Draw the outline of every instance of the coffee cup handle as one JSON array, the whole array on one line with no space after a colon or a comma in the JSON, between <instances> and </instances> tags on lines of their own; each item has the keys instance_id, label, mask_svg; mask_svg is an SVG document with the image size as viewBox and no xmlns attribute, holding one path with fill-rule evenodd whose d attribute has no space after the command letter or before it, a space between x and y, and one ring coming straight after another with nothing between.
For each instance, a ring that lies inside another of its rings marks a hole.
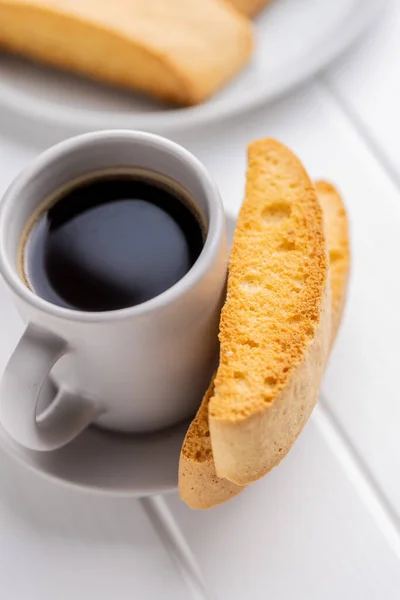
<instances>
[{"instance_id":1,"label":"coffee cup handle","mask_svg":"<svg viewBox=\"0 0 400 600\"><path fill-rule=\"evenodd\" d=\"M57 362L70 351L66 341L33 324L29 324L22 336L7 365L0 384L0 421L6 431L20 444L33 450L46 451L57 449L67 444L91 424L102 411L101 407L94 402L83 398L66 390L59 390L54 399L41 415L37 416L37 406L41 391L49 376L50 371Z\"/></svg>"}]
</instances>

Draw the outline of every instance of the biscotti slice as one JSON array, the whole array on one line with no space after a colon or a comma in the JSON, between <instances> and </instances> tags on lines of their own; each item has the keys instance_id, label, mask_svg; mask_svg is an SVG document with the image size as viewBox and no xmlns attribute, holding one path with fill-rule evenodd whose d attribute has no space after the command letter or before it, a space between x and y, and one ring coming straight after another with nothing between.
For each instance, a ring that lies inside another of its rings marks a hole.
<instances>
[{"instance_id":1,"label":"biscotti slice","mask_svg":"<svg viewBox=\"0 0 400 600\"><path fill-rule=\"evenodd\" d=\"M181 451L179 467L179 491L181 499L187 503L189 507L199 509L206 509L227 501L245 489L225 479L217 477L213 458L208 420L208 409L209 399L213 395L214 385L212 381L193 422L189 428ZM332 345L340 324L346 296L350 262L348 223L345 208L339 194L331 184L322 181L316 183L318 198L323 210L324 223L330 261L330 276L332 303L331 326L331 345Z\"/></svg>"},{"instance_id":2,"label":"biscotti slice","mask_svg":"<svg viewBox=\"0 0 400 600\"><path fill-rule=\"evenodd\" d=\"M214 391L209 403L209 423L216 473L238 485L245 485L263 476L286 455L302 429L316 403L330 342L330 302L327 255L322 213L314 187L300 161L286 147L274 140L252 142L249 148L246 196L240 213L231 251L226 304L221 312L220 331L220 361L214 384Z\"/></svg>"},{"instance_id":3,"label":"biscotti slice","mask_svg":"<svg viewBox=\"0 0 400 600\"><path fill-rule=\"evenodd\" d=\"M255 15L262 10L265 6L271 2L271 0L229 0L230 3L238 10L245 15L251 17Z\"/></svg>"},{"instance_id":4,"label":"biscotti slice","mask_svg":"<svg viewBox=\"0 0 400 600\"><path fill-rule=\"evenodd\" d=\"M215 92L237 73L249 59L253 44L251 23L223 0L115 0L102 2L95 0L0 0L0 48L105 82L141 91L175 104L190 105L199 103Z\"/></svg>"},{"instance_id":5,"label":"biscotti slice","mask_svg":"<svg viewBox=\"0 0 400 600\"><path fill-rule=\"evenodd\" d=\"M334 343L341 321L347 293L348 282L350 267L350 250L348 220L345 207L339 194L335 187L329 183L324 181L317 181L316 186L317 193L323 211L329 256L330 268L330 275L332 302L331 345Z\"/></svg>"},{"instance_id":6,"label":"biscotti slice","mask_svg":"<svg viewBox=\"0 0 400 600\"><path fill-rule=\"evenodd\" d=\"M209 508L227 501L246 488L238 486L231 482L216 475L211 443L208 418L209 401L214 392L214 379L210 385L203 399L200 407L187 432L181 451L179 465L179 491L180 497L190 508L201 509Z\"/></svg>"}]
</instances>

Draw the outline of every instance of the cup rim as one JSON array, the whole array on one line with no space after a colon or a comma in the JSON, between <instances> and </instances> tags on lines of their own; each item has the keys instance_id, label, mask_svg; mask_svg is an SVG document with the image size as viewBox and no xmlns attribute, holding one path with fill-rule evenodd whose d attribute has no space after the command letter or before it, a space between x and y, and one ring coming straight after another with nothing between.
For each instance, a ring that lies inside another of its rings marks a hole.
<instances>
[{"instance_id":1,"label":"cup rim","mask_svg":"<svg viewBox=\"0 0 400 600\"><path fill-rule=\"evenodd\" d=\"M182 146L164 137L142 131L104 130L82 134L69 138L49 148L37 156L28 166L24 168L5 192L0 202L0 271L8 286L23 300L38 310L64 320L89 323L114 321L144 315L165 307L184 295L204 277L212 261L218 252L224 230L225 216L222 201L218 187L200 160ZM116 140L126 140L159 147L178 156L187 164L202 183L209 213L209 222L205 243L197 260L188 272L175 284L157 296L138 305L120 309L107 311L89 312L58 306L33 293L23 282L19 274L14 268L7 251L5 231L15 209L15 200L23 189L48 166L83 145L104 141L110 141L110 137Z\"/></svg>"}]
</instances>

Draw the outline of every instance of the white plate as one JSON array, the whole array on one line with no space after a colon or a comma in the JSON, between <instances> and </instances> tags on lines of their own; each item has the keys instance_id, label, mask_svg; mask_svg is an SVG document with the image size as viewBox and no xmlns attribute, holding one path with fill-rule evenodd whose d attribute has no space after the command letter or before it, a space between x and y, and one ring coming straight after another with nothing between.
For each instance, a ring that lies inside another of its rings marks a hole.
<instances>
[{"instance_id":1,"label":"white plate","mask_svg":"<svg viewBox=\"0 0 400 600\"><path fill-rule=\"evenodd\" d=\"M4 451L26 467L45 477L62 484L72 486L87 492L140 497L171 491L177 488L179 457L182 443L188 427L188 422L151 435L124 435L112 434L93 427L88 429L75 440L63 448L50 452L38 452L27 449L17 443L0 427L0 452ZM2 328L2 335L0 347L0 370L5 367L6 363L22 332L23 327L10 301L10 297L3 281L0 281L0 308ZM56 395L50 384L42 393L41 401L47 406L46 395L50 401ZM232 238L236 219L227 216L227 234L229 242Z\"/></svg>"},{"instance_id":2,"label":"white plate","mask_svg":"<svg viewBox=\"0 0 400 600\"><path fill-rule=\"evenodd\" d=\"M256 50L250 66L244 71L222 92L201 106L187 109L169 109L145 98L97 85L75 77L32 65L25 61L0 54L0 106L11 113L73 133L106 128L127 128L142 129L162 133L201 125L248 110L275 98L320 70L352 43L365 28L378 14L385 2L377 0L275 0L259 18L256 25L257 41Z\"/></svg>"}]
</instances>

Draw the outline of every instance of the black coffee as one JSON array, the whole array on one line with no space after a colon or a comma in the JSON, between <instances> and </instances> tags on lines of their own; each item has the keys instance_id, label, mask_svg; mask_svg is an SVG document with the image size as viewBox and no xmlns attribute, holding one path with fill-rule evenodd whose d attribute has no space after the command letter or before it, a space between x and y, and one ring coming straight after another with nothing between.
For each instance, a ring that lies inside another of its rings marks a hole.
<instances>
[{"instance_id":1,"label":"black coffee","mask_svg":"<svg viewBox=\"0 0 400 600\"><path fill-rule=\"evenodd\" d=\"M114 310L137 305L157 296L175 284L188 272L196 261L203 247L203 230L200 220L182 194L157 181L136 176L115 174L98 176L62 193L47 210L38 216L27 236L23 251L24 277L30 287L37 295L59 306L87 311Z\"/></svg>"}]
</instances>

